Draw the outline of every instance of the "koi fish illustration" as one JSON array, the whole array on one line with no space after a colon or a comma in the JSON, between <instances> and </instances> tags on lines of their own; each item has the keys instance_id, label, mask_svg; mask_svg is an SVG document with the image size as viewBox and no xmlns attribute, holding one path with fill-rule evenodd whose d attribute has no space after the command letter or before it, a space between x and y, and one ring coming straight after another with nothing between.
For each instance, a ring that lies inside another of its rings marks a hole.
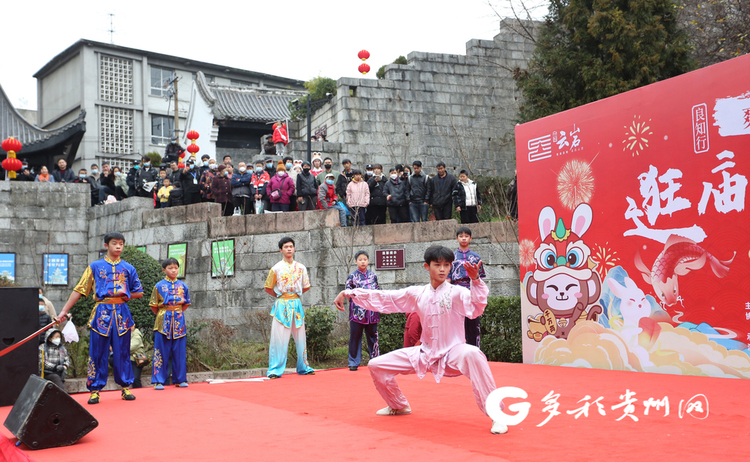
<instances>
[{"instance_id":1,"label":"koi fish illustration","mask_svg":"<svg viewBox=\"0 0 750 462\"><path fill-rule=\"evenodd\" d=\"M683 299L679 295L678 276L684 276L690 272L704 267L707 261L716 276L721 279L728 274L729 266L736 255L736 251L731 259L722 262L690 239L676 235L671 235L665 244L664 250L657 256L650 270L646 267L638 251L635 257L635 266L642 274L644 280L653 286L654 291L663 305L671 306Z\"/></svg>"}]
</instances>

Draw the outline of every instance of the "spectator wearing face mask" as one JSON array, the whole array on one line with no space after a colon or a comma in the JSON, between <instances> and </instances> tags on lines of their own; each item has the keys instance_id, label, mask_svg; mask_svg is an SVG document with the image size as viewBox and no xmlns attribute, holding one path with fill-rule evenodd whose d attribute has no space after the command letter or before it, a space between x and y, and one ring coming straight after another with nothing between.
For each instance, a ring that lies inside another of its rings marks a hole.
<instances>
[{"instance_id":1,"label":"spectator wearing face mask","mask_svg":"<svg viewBox=\"0 0 750 462\"><path fill-rule=\"evenodd\" d=\"M131 168L128 172L126 177L126 181L129 188L128 193L128 197L132 197L137 195L137 189L136 182L137 178L140 168L140 160L136 160Z\"/></svg>"},{"instance_id":2,"label":"spectator wearing face mask","mask_svg":"<svg viewBox=\"0 0 750 462\"><path fill-rule=\"evenodd\" d=\"M238 171L232 175L231 181L233 198L235 207L240 207L243 215L251 214L253 207L253 200L251 192L252 173L247 171L247 168L245 162L239 162L238 167Z\"/></svg>"},{"instance_id":3,"label":"spectator wearing face mask","mask_svg":"<svg viewBox=\"0 0 750 462\"><path fill-rule=\"evenodd\" d=\"M287 173L285 165L280 161L277 167L277 174L271 178L268 188L270 200L273 212L282 211L284 212L289 211L289 206L295 187L294 183Z\"/></svg>"},{"instance_id":4,"label":"spectator wearing face mask","mask_svg":"<svg viewBox=\"0 0 750 462\"><path fill-rule=\"evenodd\" d=\"M115 196L118 201L128 197L128 193L130 188L127 183L126 175L124 175L119 167L115 166L113 169L114 180L115 190Z\"/></svg>"},{"instance_id":5,"label":"spectator wearing face mask","mask_svg":"<svg viewBox=\"0 0 750 462\"><path fill-rule=\"evenodd\" d=\"M297 176L296 185L299 207L299 211L315 210L316 199L319 185L318 181L311 172L311 166L309 162L305 161L302 165L302 173Z\"/></svg>"},{"instance_id":6,"label":"spectator wearing face mask","mask_svg":"<svg viewBox=\"0 0 750 462\"><path fill-rule=\"evenodd\" d=\"M368 185L370 192L370 202L367 208L365 219L367 225L386 224L387 196L385 193L385 185L388 180L382 173L382 165L376 163L373 167L373 175L368 181Z\"/></svg>"},{"instance_id":7,"label":"spectator wearing face mask","mask_svg":"<svg viewBox=\"0 0 750 462\"><path fill-rule=\"evenodd\" d=\"M354 214L354 224L361 226L366 225L365 220L366 208L369 204L370 200L370 196L368 184L362 179L361 171L355 169L353 172L353 176L352 180L347 187L347 204Z\"/></svg>"},{"instance_id":8,"label":"spectator wearing face mask","mask_svg":"<svg viewBox=\"0 0 750 462\"><path fill-rule=\"evenodd\" d=\"M338 175L336 182L336 192L340 199L345 202L347 193L346 191L349 183L353 177L353 173L351 161L348 159L344 159L342 162L343 171Z\"/></svg>"},{"instance_id":9,"label":"spectator wearing face mask","mask_svg":"<svg viewBox=\"0 0 750 462\"><path fill-rule=\"evenodd\" d=\"M179 162L179 159L185 151L183 147L179 144L176 136L173 136L168 144L165 149L165 154L163 159L163 163L168 164L172 162Z\"/></svg>"},{"instance_id":10,"label":"spectator wearing face mask","mask_svg":"<svg viewBox=\"0 0 750 462\"><path fill-rule=\"evenodd\" d=\"M268 157L265 158L264 168L267 173L268 173L269 177L269 179L276 175L276 164L272 158Z\"/></svg>"},{"instance_id":11,"label":"spectator wearing face mask","mask_svg":"<svg viewBox=\"0 0 750 462\"><path fill-rule=\"evenodd\" d=\"M231 181L228 177L228 173L226 165L223 164L218 166L217 176L213 180L211 186L211 190L214 197L214 201L222 205L222 216L233 216L234 207L231 194Z\"/></svg>"},{"instance_id":12,"label":"spectator wearing face mask","mask_svg":"<svg viewBox=\"0 0 750 462\"><path fill-rule=\"evenodd\" d=\"M287 175L291 178L294 188L291 195L290 200L290 204L289 211L297 211L297 205L296 182L297 174L294 170L294 161L292 157L287 157L282 158L282 161L286 169Z\"/></svg>"},{"instance_id":13,"label":"spectator wearing face mask","mask_svg":"<svg viewBox=\"0 0 750 462\"><path fill-rule=\"evenodd\" d=\"M100 203L106 201L109 195L117 197L116 196L115 176L113 174L109 164L105 162L102 165L102 170L100 176L100 186L98 199Z\"/></svg>"},{"instance_id":14,"label":"spectator wearing face mask","mask_svg":"<svg viewBox=\"0 0 750 462\"><path fill-rule=\"evenodd\" d=\"M404 223L409 221L409 210L408 206L410 198L410 194L408 184L400 178L396 169L391 168L389 178L384 187L384 192L386 196L391 223Z\"/></svg>"},{"instance_id":15,"label":"spectator wearing face mask","mask_svg":"<svg viewBox=\"0 0 750 462\"><path fill-rule=\"evenodd\" d=\"M251 178L251 191L253 198L254 212L258 213L262 213L266 210L270 210L271 207L267 192L267 186L270 181L270 177L263 167L263 161L259 160L255 164L254 171Z\"/></svg>"},{"instance_id":16,"label":"spectator wearing face mask","mask_svg":"<svg viewBox=\"0 0 750 462\"><path fill-rule=\"evenodd\" d=\"M347 226L347 221L346 217L347 215L346 208L340 203L335 191L335 182L333 173L327 173L325 177L325 182L318 187L318 200L322 209L335 209L339 211L340 226L345 227Z\"/></svg>"},{"instance_id":17,"label":"spectator wearing face mask","mask_svg":"<svg viewBox=\"0 0 750 462\"><path fill-rule=\"evenodd\" d=\"M338 178L339 173L333 169L333 162L330 157L326 157L323 161L323 166L324 170L316 176L317 180L318 180L319 184L323 184L328 173L334 173L334 183L337 176Z\"/></svg>"},{"instance_id":18,"label":"spectator wearing face mask","mask_svg":"<svg viewBox=\"0 0 750 462\"><path fill-rule=\"evenodd\" d=\"M97 164L92 164L89 176L87 178L88 183L90 184L91 192L91 205L93 206L101 202L99 198L100 193L101 185L100 181L101 177L99 173L99 168Z\"/></svg>"},{"instance_id":19,"label":"spectator wearing face mask","mask_svg":"<svg viewBox=\"0 0 750 462\"><path fill-rule=\"evenodd\" d=\"M180 181L183 191L185 205L200 203L201 201L200 179L201 179L200 171L197 169L194 161L188 161L180 176Z\"/></svg>"},{"instance_id":20,"label":"spectator wearing face mask","mask_svg":"<svg viewBox=\"0 0 750 462\"><path fill-rule=\"evenodd\" d=\"M217 175L218 171L218 165L215 159L209 159L208 162L207 167L201 176L201 194L203 202L214 202L214 197L211 188L213 180Z\"/></svg>"},{"instance_id":21,"label":"spectator wearing face mask","mask_svg":"<svg viewBox=\"0 0 750 462\"><path fill-rule=\"evenodd\" d=\"M47 312L46 308L47 308L43 298L41 294L40 295L38 306L39 312L39 327L40 329L45 327L52 323L53 319ZM39 345L43 344L46 338L45 333L39 334Z\"/></svg>"},{"instance_id":22,"label":"spectator wearing face mask","mask_svg":"<svg viewBox=\"0 0 750 462\"><path fill-rule=\"evenodd\" d=\"M32 173L27 161L23 159L22 163L22 167L17 176L16 181L29 181L33 182L35 179L35 175Z\"/></svg>"},{"instance_id":23,"label":"spectator wearing face mask","mask_svg":"<svg viewBox=\"0 0 750 462\"><path fill-rule=\"evenodd\" d=\"M196 168L198 169L200 176L209 168L209 163L210 157L208 154L204 154L201 158L200 162L196 162Z\"/></svg>"},{"instance_id":24,"label":"spectator wearing face mask","mask_svg":"<svg viewBox=\"0 0 750 462\"><path fill-rule=\"evenodd\" d=\"M143 197L154 198L155 196L154 186L158 175L156 169L151 166L151 159L143 155L140 169L138 170L136 180L136 188L138 196Z\"/></svg>"},{"instance_id":25,"label":"spectator wearing face mask","mask_svg":"<svg viewBox=\"0 0 750 462\"><path fill-rule=\"evenodd\" d=\"M67 168L67 162L62 158L57 161L57 169L51 174L54 178L55 182L61 183L72 183L76 182L76 177L73 171Z\"/></svg>"},{"instance_id":26,"label":"spectator wearing face mask","mask_svg":"<svg viewBox=\"0 0 750 462\"><path fill-rule=\"evenodd\" d=\"M62 332L56 328L52 328L44 334L45 340L39 349L40 374L45 379L50 381L63 390L66 372L70 366L70 362L68 354L63 342Z\"/></svg>"}]
</instances>

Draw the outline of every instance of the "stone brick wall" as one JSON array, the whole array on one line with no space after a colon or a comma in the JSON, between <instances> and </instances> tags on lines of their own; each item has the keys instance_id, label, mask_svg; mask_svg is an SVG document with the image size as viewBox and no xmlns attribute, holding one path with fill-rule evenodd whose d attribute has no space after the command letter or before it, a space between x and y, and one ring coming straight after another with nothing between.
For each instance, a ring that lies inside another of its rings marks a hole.
<instances>
[{"instance_id":1,"label":"stone brick wall","mask_svg":"<svg viewBox=\"0 0 750 462\"><path fill-rule=\"evenodd\" d=\"M345 78L338 79L336 97L313 115L312 130L327 124L329 141L338 143L339 158L347 157L353 160L356 168L362 168L368 163L382 163L385 167L421 159L430 174L435 174L434 166L441 160L447 163L449 171L468 168L473 175L486 174L512 177L515 169L514 129L520 94L512 77L512 69L525 68L535 44L515 31L508 22L502 21L500 33L492 40L472 40L468 42L466 55L413 52L407 56L408 65L387 65L384 80ZM292 139L306 140L306 121L292 126Z\"/></svg>"},{"instance_id":2,"label":"stone brick wall","mask_svg":"<svg viewBox=\"0 0 750 462\"><path fill-rule=\"evenodd\" d=\"M45 296L53 302L58 312L88 264L87 245L87 211L90 205L90 190L89 185L1 181L0 186L0 253L16 253L16 282L22 286L41 287L43 282L42 263L44 254L57 253L65 253L69 255L68 286L44 286Z\"/></svg>"},{"instance_id":3,"label":"stone brick wall","mask_svg":"<svg viewBox=\"0 0 750 462\"><path fill-rule=\"evenodd\" d=\"M455 248L456 221L395 224L348 228L339 227L338 211L295 212L231 217L221 217L219 204L207 203L163 209L153 209L151 199L134 197L114 204L89 207L89 187L82 185L0 182L0 252L17 252L17 282L29 286L41 285L42 253L66 253L70 254L69 283L66 287L46 287L46 293L59 311L88 263L98 258L106 232L119 231L124 234L127 244L146 247L146 252L159 261L167 258L167 244L187 242L186 282L191 290L194 305L186 313L189 319L218 318L232 325L242 326L249 308L269 311L272 300L262 289L270 267L281 259L277 243L282 236L291 236L296 242L296 259L307 266L313 288L303 296L303 305L331 305L350 272L354 270L353 254L360 249L368 251L373 262L376 249L405 249L406 270L379 271L378 276L382 286L387 289L430 282L422 264L424 250L433 243ZM518 259L518 250L514 232L506 223L495 222L470 225L474 233L473 247L484 259L491 295L517 295L519 285L515 265ZM227 278L211 278L211 241L235 239L235 275Z\"/></svg>"}]
</instances>

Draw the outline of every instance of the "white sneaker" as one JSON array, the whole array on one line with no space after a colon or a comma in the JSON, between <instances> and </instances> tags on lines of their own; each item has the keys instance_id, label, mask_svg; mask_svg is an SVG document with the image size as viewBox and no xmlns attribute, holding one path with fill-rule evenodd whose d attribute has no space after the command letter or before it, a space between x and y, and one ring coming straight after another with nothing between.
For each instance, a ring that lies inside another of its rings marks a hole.
<instances>
[{"instance_id":1,"label":"white sneaker","mask_svg":"<svg viewBox=\"0 0 750 462\"><path fill-rule=\"evenodd\" d=\"M494 434L504 434L508 432L508 427L500 422L494 421L491 429L491 433Z\"/></svg>"},{"instance_id":2,"label":"white sneaker","mask_svg":"<svg viewBox=\"0 0 750 462\"><path fill-rule=\"evenodd\" d=\"M386 416L391 415L406 415L411 414L411 409L408 405L406 408L400 409L391 409L390 407L386 407L376 412L376 415Z\"/></svg>"}]
</instances>

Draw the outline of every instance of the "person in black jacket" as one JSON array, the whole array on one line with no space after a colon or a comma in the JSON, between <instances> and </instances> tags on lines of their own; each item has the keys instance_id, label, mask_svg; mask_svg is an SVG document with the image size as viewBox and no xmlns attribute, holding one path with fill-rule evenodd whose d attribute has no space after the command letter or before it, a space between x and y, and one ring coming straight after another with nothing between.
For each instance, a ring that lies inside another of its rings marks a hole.
<instances>
[{"instance_id":1,"label":"person in black jacket","mask_svg":"<svg viewBox=\"0 0 750 462\"><path fill-rule=\"evenodd\" d=\"M302 172L297 176L296 185L297 200L299 204L299 211L315 210L316 206L317 191L319 186L316 178L311 173L311 164L305 160L302 165Z\"/></svg>"},{"instance_id":2,"label":"person in black jacket","mask_svg":"<svg viewBox=\"0 0 750 462\"><path fill-rule=\"evenodd\" d=\"M351 167L351 161L348 159L344 159L342 162L343 170L339 175L336 181L335 191L340 201L346 203L346 192L348 184L352 180L353 176L353 171Z\"/></svg>"},{"instance_id":3,"label":"person in black jacket","mask_svg":"<svg viewBox=\"0 0 750 462\"><path fill-rule=\"evenodd\" d=\"M152 187L150 189L147 183L157 182L156 181L158 174L155 168L151 167L151 161L149 157L143 155L142 160L142 166L137 173L136 182L137 195L141 197L148 197L153 199L155 196L155 192Z\"/></svg>"},{"instance_id":4,"label":"person in black jacket","mask_svg":"<svg viewBox=\"0 0 750 462\"><path fill-rule=\"evenodd\" d=\"M193 161L189 161L180 174L180 183L183 190L184 198L184 204L187 205L201 202L200 182L201 176Z\"/></svg>"},{"instance_id":5,"label":"person in black jacket","mask_svg":"<svg viewBox=\"0 0 750 462\"><path fill-rule=\"evenodd\" d=\"M452 194L457 182L456 178L451 174L446 172L446 166L444 162L437 163L437 175L430 179L428 195L435 214L436 220L446 220L452 218L453 205Z\"/></svg>"},{"instance_id":6,"label":"person in black jacket","mask_svg":"<svg viewBox=\"0 0 750 462\"><path fill-rule=\"evenodd\" d=\"M57 168L53 171L52 175L57 183L63 182L64 183L72 183L76 182L77 178L72 170L67 168L67 162L62 158L57 161Z\"/></svg>"},{"instance_id":7,"label":"person in black jacket","mask_svg":"<svg viewBox=\"0 0 750 462\"><path fill-rule=\"evenodd\" d=\"M180 156L184 153L184 149L178 142L178 138L174 135L171 139L170 143L166 146L164 158L161 160L164 164L168 165L172 162L179 162Z\"/></svg>"},{"instance_id":8,"label":"person in black jacket","mask_svg":"<svg viewBox=\"0 0 750 462\"><path fill-rule=\"evenodd\" d=\"M128 197L132 197L137 195L137 190L136 183L138 175L140 168L140 161L136 160L131 168L128 172L126 178L126 182L129 187L128 193Z\"/></svg>"},{"instance_id":9,"label":"person in black jacket","mask_svg":"<svg viewBox=\"0 0 750 462\"><path fill-rule=\"evenodd\" d=\"M482 201L480 192L475 182L470 180L466 170L461 170L459 174L459 179L453 191L453 202L457 210L460 214L462 224L475 223L479 223L478 212L481 208Z\"/></svg>"},{"instance_id":10,"label":"person in black jacket","mask_svg":"<svg viewBox=\"0 0 750 462\"><path fill-rule=\"evenodd\" d=\"M426 174L422 172L422 162L417 160L413 162L413 174L408 178L410 189L410 196L409 213L411 222L424 222L428 221L429 203L430 199L428 194L429 190L429 178Z\"/></svg>"},{"instance_id":11,"label":"person in black jacket","mask_svg":"<svg viewBox=\"0 0 750 462\"><path fill-rule=\"evenodd\" d=\"M386 218L387 200L384 191L384 187L387 181L388 181L382 173L382 165L376 163L373 167L373 176L367 180L370 192L370 203L366 210L365 221L367 225L382 224L386 224Z\"/></svg>"},{"instance_id":12,"label":"person in black jacket","mask_svg":"<svg viewBox=\"0 0 750 462\"><path fill-rule=\"evenodd\" d=\"M396 169L392 168L389 173L390 179L385 183L384 190L386 197L391 223L404 223L409 222L409 191L408 184L400 178Z\"/></svg>"}]
</instances>

